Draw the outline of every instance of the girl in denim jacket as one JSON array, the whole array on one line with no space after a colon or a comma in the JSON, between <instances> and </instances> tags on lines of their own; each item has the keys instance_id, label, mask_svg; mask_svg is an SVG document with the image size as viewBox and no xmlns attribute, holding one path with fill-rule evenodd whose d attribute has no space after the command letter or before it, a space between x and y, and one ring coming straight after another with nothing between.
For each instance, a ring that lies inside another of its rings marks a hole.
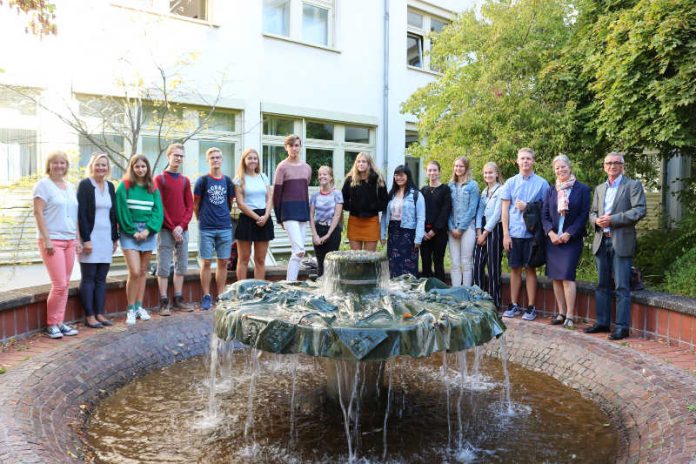
<instances>
[{"instance_id":1,"label":"girl in denim jacket","mask_svg":"<svg viewBox=\"0 0 696 464\"><path fill-rule=\"evenodd\" d=\"M479 199L479 191L477 183L471 177L470 166L467 158L463 156L455 159L452 179L449 185L452 197L452 208L448 223L450 253L452 262L451 277L452 286L471 286L473 281L473 254L476 238L474 223Z\"/></svg>"},{"instance_id":2,"label":"girl in denim jacket","mask_svg":"<svg viewBox=\"0 0 696 464\"><path fill-rule=\"evenodd\" d=\"M389 261L390 277L397 277L407 273L417 277L419 248L423 238L425 226L425 201L413 182L411 170L406 165L398 165L394 171L394 177L393 184L388 196L389 200L384 219L381 224L381 237L382 243L387 239L387 254Z\"/></svg>"}]
</instances>

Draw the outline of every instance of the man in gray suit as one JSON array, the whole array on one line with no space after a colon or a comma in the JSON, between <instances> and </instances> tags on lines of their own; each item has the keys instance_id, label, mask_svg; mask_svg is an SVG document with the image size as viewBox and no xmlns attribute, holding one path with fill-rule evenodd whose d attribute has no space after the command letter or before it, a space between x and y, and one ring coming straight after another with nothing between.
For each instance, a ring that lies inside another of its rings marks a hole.
<instances>
[{"instance_id":1,"label":"man in gray suit","mask_svg":"<svg viewBox=\"0 0 696 464\"><path fill-rule=\"evenodd\" d=\"M628 337L630 322L630 279L632 262L636 246L636 223L646 215L646 201L643 186L639 181L630 179L624 176L624 159L622 153L612 152L605 157L604 170L608 176L607 182L602 183L595 188L594 196L589 218L595 230L593 247L599 279L599 283L595 292L596 312L596 323L584 332L589 333L610 332L612 287L612 277L614 281L617 305L615 330L608 336L609 340L618 340Z\"/></svg>"}]
</instances>

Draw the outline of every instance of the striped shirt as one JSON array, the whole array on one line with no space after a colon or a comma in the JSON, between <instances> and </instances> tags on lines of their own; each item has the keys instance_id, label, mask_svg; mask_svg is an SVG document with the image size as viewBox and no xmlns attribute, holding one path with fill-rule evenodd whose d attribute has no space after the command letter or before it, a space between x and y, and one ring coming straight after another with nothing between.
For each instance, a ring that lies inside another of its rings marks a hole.
<instances>
[{"instance_id":1,"label":"striped shirt","mask_svg":"<svg viewBox=\"0 0 696 464\"><path fill-rule=\"evenodd\" d=\"M309 220L309 198L308 189L311 178L311 168L307 163L291 164L287 159L279 163L276 170L274 180L274 191L273 196L274 208L277 222L281 223L285 221L296 221L305 222Z\"/></svg>"}]
</instances>

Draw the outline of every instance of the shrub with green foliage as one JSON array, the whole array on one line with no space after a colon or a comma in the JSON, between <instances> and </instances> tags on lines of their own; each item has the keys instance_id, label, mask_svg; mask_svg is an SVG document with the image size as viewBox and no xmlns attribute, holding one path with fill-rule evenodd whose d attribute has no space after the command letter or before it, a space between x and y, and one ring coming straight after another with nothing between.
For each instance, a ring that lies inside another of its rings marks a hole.
<instances>
[{"instance_id":1,"label":"shrub with green foliage","mask_svg":"<svg viewBox=\"0 0 696 464\"><path fill-rule=\"evenodd\" d=\"M667 271L674 272L676 262L680 257L685 256L696 247L696 214L692 213L683 218L679 223L677 228L652 230L640 235L638 241L638 247L635 262L636 266L642 270L646 285L653 287L664 285Z\"/></svg>"},{"instance_id":2,"label":"shrub with green foliage","mask_svg":"<svg viewBox=\"0 0 696 464\"><path fill-rule=\"evenodd\" d=\"M685 296L696 297L696 247L693 247L674 262L666 274L665 279L665 290L670 293Z\"/></svg>"}]
</instances>

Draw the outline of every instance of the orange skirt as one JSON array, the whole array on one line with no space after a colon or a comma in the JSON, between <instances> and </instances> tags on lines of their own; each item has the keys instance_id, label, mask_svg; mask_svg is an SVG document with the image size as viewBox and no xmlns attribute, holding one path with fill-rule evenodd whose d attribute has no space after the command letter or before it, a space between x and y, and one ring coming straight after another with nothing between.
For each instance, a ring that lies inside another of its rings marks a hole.
<instances>
[{"instance_id":1,"label":"orange skirt","mask_svg":"<svg viewBox=\"0 0 696 464\"><path fill-rule=\"evenodd\" d=\"M380 238L380 225L378 216L368 217L364 218L351 215L350 214L348 222L347 234L349 241L377 242Z\"/></svg>"}]
</instances>

